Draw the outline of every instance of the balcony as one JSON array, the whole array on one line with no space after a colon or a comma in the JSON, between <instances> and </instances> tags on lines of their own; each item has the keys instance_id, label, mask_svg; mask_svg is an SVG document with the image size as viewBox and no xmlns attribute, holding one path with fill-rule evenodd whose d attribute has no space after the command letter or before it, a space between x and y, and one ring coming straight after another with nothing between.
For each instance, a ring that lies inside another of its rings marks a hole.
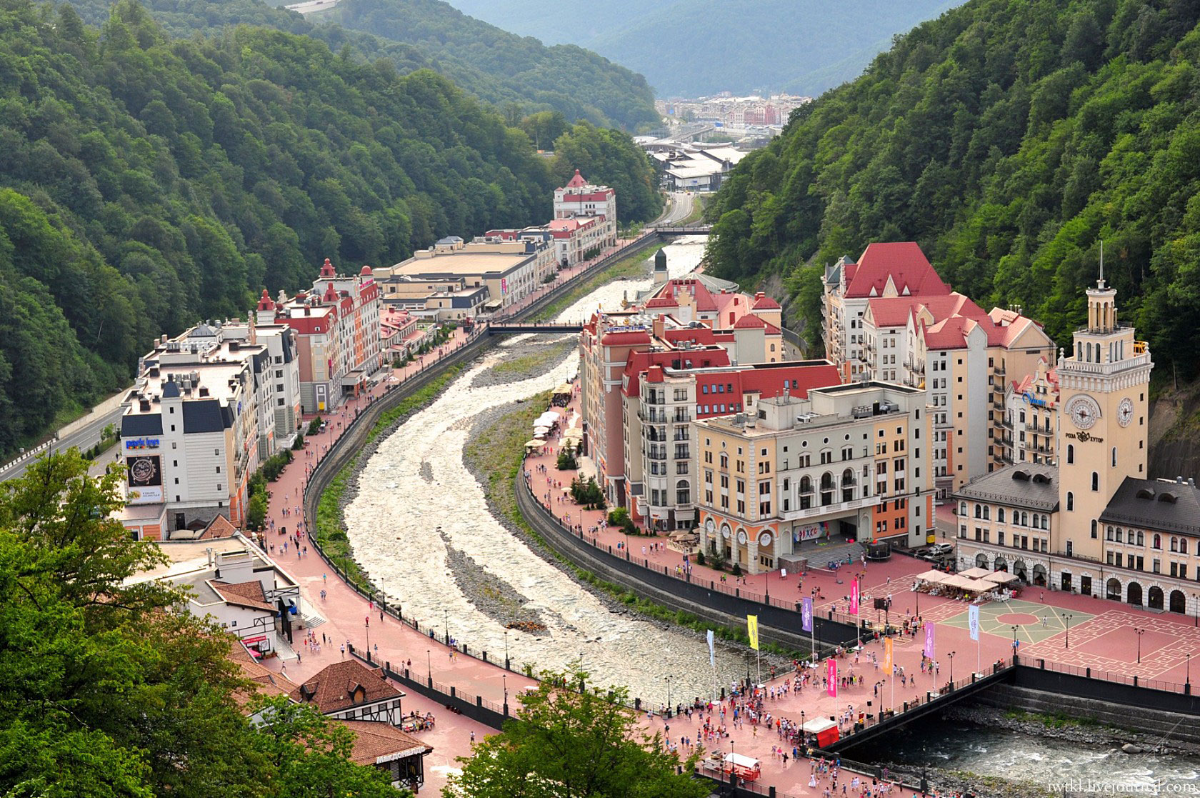
<instances>
[{"instance_id":1,"label":"balcony","mask_svg":"<svg viewBox=\"0 0 1200 798\"><path fill-rule=\"evenodd\" d=\"M638 416L644 423L663 424L667 423L667 414L664 408L644 407L638 411Z\"/></svg>"},{"instance_id":2,"label":"balcony","mask_svg":"<svg viewBox=\"0 0 1200 798\"><path fill-rule=\"evenodd\" d=\"M677 409L672 418L672 423L679 424L684 424L689 423L692 419L691 413Z\"/></svg>"},{"instance_id":3,"label":"balcony","mask_svg":"<svg viewBox=\"0 0 1200 798\"><path fill-rule=\"evenodd\" d=\"M805 509L798 509L782 513L781 518L785 521L791 521L802 520L819 516L845 512L859 509L863 507L873 506L874 497L864 497L849 501L845 501L820 506L816 506Z\"/></svg>"},{"instance_id":4,"label":"balcony","mask_svg":"<svg viewBox=\"0 0 1200 798\"><path fill-rule=\"evenodd\" d=\"M647 459L657 461L665 461L667 458L667 452L666 447L652 446L643 448L643 454Z\"/></svg>"}]
</instances>

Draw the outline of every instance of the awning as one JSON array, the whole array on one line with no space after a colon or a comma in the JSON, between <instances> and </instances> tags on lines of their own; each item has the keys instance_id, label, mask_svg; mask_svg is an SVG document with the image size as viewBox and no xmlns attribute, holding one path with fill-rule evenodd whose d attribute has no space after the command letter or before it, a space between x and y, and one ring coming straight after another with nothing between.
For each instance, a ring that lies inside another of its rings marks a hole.
<instances>
[{"instance_id":1,"label":"awning","mask_svg":"<svg viewBox=\"0 0 1200 798\"><path fill-rule=\"evenodd\" d=\"M992 572L984 568L975 567L960 573L960 575L969 579L979 579L988 577Z\"/></svg>"},{"instance_id":2,"label":"awning","mask_svg":"<svg viewBox=\"0 0 1200 798\"><path fill-rule=\"evenodd\" d=\"M946 581L948 575L939 571L933 570L929 570L917 576L917 580L929 582L937 584L941 584Z\"/></svg>"},{"instance_id":3,"label":"awning","mask_svg":"<svg viewBox=\"0 0 1200 798\"><path fill-rule=\"evenodd\" d=\"M528 449L538 448L546 444L541 440L534 439L529 441L525 443L525 448Z\"/></svg>"},{"instance_id":4,"label":"awning","mask_svg":"<svg viewBox=\"0 0 1200 798\"><path fill-rule=\"evenodd\" d=\"M557 396L558 395L567 395L572 394L573 390L570 384L564 383L556 388L553 393Z\"/></svg>"},{"instance_id":5,"label":"awning","mask_svg":"<svg viewBox=\"0 0 1200 798\"><path fill-rule=\"evenodd\" d=\"M981 578L981 581L998 584L1005 584L1019 580L1020 577L1016 574L1000 571L988 573Z\"/></svg>"},{"instance_id":6,"label":"awning","mask_svg":"<svg viewBox=\"0 0 1200 798\"><path fill-rule=\"evenodd\" d=\"M364 372L360 370L356 370L348 373L342 378L341 383L342 387L352 387L360 383L364 380Z\"/></svg>"}]
</instances>

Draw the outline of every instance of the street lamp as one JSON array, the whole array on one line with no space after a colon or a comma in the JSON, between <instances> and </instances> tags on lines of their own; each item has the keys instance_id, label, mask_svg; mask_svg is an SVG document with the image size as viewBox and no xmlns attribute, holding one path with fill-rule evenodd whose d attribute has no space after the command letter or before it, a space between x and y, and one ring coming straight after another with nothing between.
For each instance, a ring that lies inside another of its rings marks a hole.
<instances>
[{"instance_id":1,"label":"street lamp","mask_svg":"<svg viewBox=\"0 0 1200 798\"><path fill-rule=\"evenodd\" d=\"M508 642L509 640L509 632L506 628L504 632L505 646L505 668L506 670L510 669L509 648Z\"/></svg>"},{"instance_id":2,"label":"street lamp","mask_svg":"<svg viewBox=\"0 0 1200 798\"><path fill-rule=\"evenodd\" d=\"M667 705L668 713L670 713L672 705L671 688L671 676L667 676L665 679L667 686L667 699L668 697Z\"/></svg>"},{"instance_id":3,"label":"street lamp","mask_svg":"<svg viewBox=\"0 0 1200 798\"><path fill-rule=\"evenodd\" d=\"M954 682L953 677L953 660L956 653L955 651L949 651L948 654L950 665L950 683L952 689Z\"/></svg>"},{"instance_id":4,"label":"street lamp","mask_svg":"<svg viewBox=\"0 0 1200 798\"><path fill-rule=\"evenodd\" d=\"M506 684L507 673L502 674L503 690L503 694L504 698L503 702L505 709L505 713L507 714L508 697L507 682Z\"/></svg>"},{"instance_id":5,"label":"street lamp","mask_svg":"<svg viewBox=\"0 0 1200 798\"><path fill-rule=\"evenodd\" d=\"M429 682L432 683L431 657L431 650L427 648L427 660L428 674Z\"/></svg>"},{"instance_id":6,"label":"street lamp","mask_svg":"<svg viewBox=\"0 0 1200 798\"><path fill-rule=\"evenodd\" d=\"M365 618L366 640L367 644L366 655L369 662L371 659L371 646L369 636L369 625L370 617L368 614Z\"/></svg>"},{"instance_id":7,"label":"street lamp","mask_svg":"<svg viewBox=\"0 0 1200 798\"><path fill-rule=\"evenodd\" d=\"M1069 649L1069 633L1070 623L1073 616L1070 614L1065 614L1066 625L1065 648Z\"/></svg>"},{"instance_id":8,"label":"street lamp","mask_svg":"<svg viewBox=\"0 0 1200 798\"><path fill-rule=\"evenodd\" d=\"M1186 671L1185 684L1190 686L1190 653L1186 653L1187 660L1186 665L1187 670Z\"/></svg>"},{"instance_id":9,"label":"street lamp","mask_svg":"<svg viewBox=\"0 0 1200 798\"><path fill-rule=\"evenodd\" d=\"M1144 629L1139 629L1135 628L1135 632L1137 636L1137 662L1140 663L1141 661L1141 638L1145 631Z\"/></svg>"},{"instance_id":10,"label":"street lamp","mask_svg":"<svg viewBox=\"0 0 1200 798\"><path fill-rule=\"evenodd\" d=\"M448 610L444 608L444 617L445 639L446 644L449 645L450 641L448 630Z\"/></svg>"}]
</instances>

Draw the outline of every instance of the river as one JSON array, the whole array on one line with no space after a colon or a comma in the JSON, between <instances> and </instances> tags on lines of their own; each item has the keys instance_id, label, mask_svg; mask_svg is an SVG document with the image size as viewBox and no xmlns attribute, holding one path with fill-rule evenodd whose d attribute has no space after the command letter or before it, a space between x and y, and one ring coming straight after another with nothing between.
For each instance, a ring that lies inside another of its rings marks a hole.
<instances>
[{"instance_id":1,"label":"river","mask_svg":"<svg viewBox=\"0 0 1200 798\"><path fill-rule=\"evenodd\" d=\"M1049 785L1066 784L1069 792L1148 793L1160 785L1182 785L1185 792L1200 791L1200 757L1180 754L1126 754L1116 745L1098 746L954 720L940 718L908 725L888 734L886 739L853 747L845 752L849 759L865 762L892 762L899 765L922 766L1032 782L1057 794L1061 789L1052 789ZM1081 782L1109 786L1087 789Z\"/></svg>"},{"instance_id":2,"label":"river","mask_svg":"<svg viewBox=\"0 0 1200 798\"><path fill-rule=\"evenodd\" d=\"M412 416L380 445L361 471L359 493L345 509L346 530L359 560L386 593L404 607L405 615L440 630L447 624L451 635L474 650L505 651L504 627L476 609L460 590L448 568L446 546L436 531L439 525L452 546L470 556L492 576L507 583L541 613L549 628L543 635L510 631L508 641L514 665L527 663L559 671L582 663L594 684L628 686L631 695L655 705L667 701L667 675L675 702L711 694L714 681L706 642L691 632L610 612L606 605L529 549L490 514L482 488L463 464L463 451L474 418L482 411L548 390L576 373L579 359L575 350L538 377L486 387L471 387L476 376L499 362L511 341L492 350L449 385L433 404ZM585 296L556 317L561 321L581 320L600 307L618 309L621 299L651 286L648 279L615 281ZM685 239L667 247L669 273L676 277L695 269L703 253L704 239ZM718 684L725 685L747 672L742 652L718 646L716 660Z\"/></svg>"}]
</instances>

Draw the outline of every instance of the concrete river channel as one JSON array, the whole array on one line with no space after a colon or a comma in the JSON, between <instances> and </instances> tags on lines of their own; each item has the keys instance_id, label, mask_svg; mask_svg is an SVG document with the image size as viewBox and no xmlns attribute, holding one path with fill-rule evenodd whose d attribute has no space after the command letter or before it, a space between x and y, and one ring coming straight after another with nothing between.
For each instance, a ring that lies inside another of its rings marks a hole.
<instances>
[{"instance_id":1,"label":"concrete river channel","mask_svg":"<svg viewBox=\"0 0 1200 798\"><path fill-rule=\"evenodd\" d=\"M674 702L711 694L713 678L706 641L699 634L615 612L533 551L492 516L482 488L464 465L463 452L475 419L487 411L553 388L576 373L579 359L574 349L536 376L481 387L475 379L502 361L511 347L562 346L550 337L520 336L492 349L452 382L432 404L412 416L384 440L361 469L357 495L345 509L346 530L359 560L387 594L404 607L405 614L441 631L446 624L452 636L475 651L504 652L505 626L477 609L458 586L448 558L448 546L472 558L491 577L517 592L547 625L544 633L509 632L508 643L515 669L526 662L540 669L563 670L581 663L593 682L601 686L621 685L653 707L667 701L667 675ZM560 321L583 320L599 307L618 309L623 296L631 298L651 285L647 279L616 280L583 297L556 317ZM667 246L668 267L672 277L688 273L701 262L704 238L687 238ZM746 674L746 658L739 650L717 646L717 680L724 685Z\"/></svg>"}]
</instances>

